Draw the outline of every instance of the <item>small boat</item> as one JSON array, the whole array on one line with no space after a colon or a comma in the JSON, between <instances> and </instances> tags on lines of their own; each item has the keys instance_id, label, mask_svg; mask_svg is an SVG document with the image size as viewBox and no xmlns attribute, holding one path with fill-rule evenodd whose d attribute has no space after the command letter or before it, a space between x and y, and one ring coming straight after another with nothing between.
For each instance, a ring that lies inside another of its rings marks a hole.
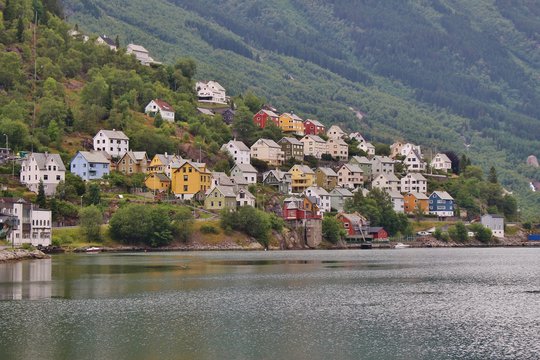
<instances>
[{"instance_id":1,"label":"small boat","mask_svg":"<svg viewBox=\"0 0 540 360\"><path fill-rule=\"evenodd\" d=\"M394 247L395 249L399 249L410 248L411 246L407 244L399 243L397 243Z\"/></svg>"},{"instance_id":2,"label":"small boat","mask_svg":"<svg viewBox=\"0 0 540 360\"><path fill-rule=\"evenodd\" d=\"M85 252L90 253L97 253L102 251L102 248L98 247L90 247L86 249Z\"/></svg>"}]
</instances>

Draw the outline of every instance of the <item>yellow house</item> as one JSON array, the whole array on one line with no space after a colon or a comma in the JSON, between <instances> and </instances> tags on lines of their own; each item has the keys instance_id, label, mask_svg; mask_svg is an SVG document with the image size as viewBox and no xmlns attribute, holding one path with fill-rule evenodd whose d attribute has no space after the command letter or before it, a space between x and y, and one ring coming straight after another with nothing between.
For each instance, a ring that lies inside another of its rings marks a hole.
<instances>
[{"instance_id":1,"label":"yellow house","mask_svg":"<svg viewBox=\"0 0 540 360\"><path fill-rule=\"evenodd\" d=\"M183 159L178 156L173 154L173 155L165 153L166 154L157 154L154 156L147 169L148 173L168 173L169 168L168 168L171 163L175 161L180 161Z\"/></svg>"},{"instance_id":2,"label":"yellow house","mask_svg":"<svg viewBox=\"0 0 540 360\"><path fill-rule=\"evenodd\" d=\"M169 190L171 183L171 181L165 174L161 173L151 173L146 177L145 181L145 185L148 189L152 191L165 192Z\"/></svg>"},{"instance_id":3,"label":"yellow house","mask_svg":"<svg viewBox=\"0 0 540 360\"><path fill-rule=\"evenodd\" d=\"M186 200L191 199L197 192L201 191L205 192L211 187L212 175L207 169L205 163L199 163L183 160L178 168L172 171L172 191L176 197Z\"/></svg>"},{"instance_id":4,"label":"yellow house","mask_svg":"<svg viewBox=\"0 0 540 360\"><path fill-rule=\"evenodd\" d=\"M316 178L315 173L312 169L305 165L295 165L288 171L291 173L292 187L292 193L301 193L309 187L315 183Z\"/></svg>"},{"instance_id":5,"label":"yellow house","mask_svg":"<svg viewBox=\"0 0 540 360\"><path fill-rule=\"evenodd\" d=\"M281 129L284 133L293 134L300 136L304 136L304 127L303 120L299 117L293 113L283 113L279 118L279 125Z\"/></svg>"}]
</instances>

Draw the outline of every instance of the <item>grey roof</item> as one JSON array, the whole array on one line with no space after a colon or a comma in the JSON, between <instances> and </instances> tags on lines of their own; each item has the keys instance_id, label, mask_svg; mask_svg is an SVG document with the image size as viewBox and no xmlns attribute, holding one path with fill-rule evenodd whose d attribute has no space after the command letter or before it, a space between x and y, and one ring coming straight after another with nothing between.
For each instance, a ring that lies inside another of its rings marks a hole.
<instances>
[{"instance_id":1,"label":"grey roof","mask_svg":"<svg viewBox=\"0 0 540 360\"><path fill-rule=\"evenodd\" d=\"M341 167L346 167L350 171L354 173L363 173L363 171L358 165L354 164L346 163L348 164L345 164Z\"/></svg>"},{"instance_id":2,"label":"grey roof","mask_svg":"<svg viewBox=\"0 0 540 360\"><path fill-rule=\"evenodd\" d=\"M399 180L396 175L391 173L386 173L388 174L383 174L385 175L387 180L393 182L399 182Z\"/></svg>"},{"instance_id":3,"label":"grey roof","mask_svg":"<svg viewBox=\"0 0 540 360\"><path fill-rule=\"evenodd\" d=\"M237 148L241 151L248 151L249 153L250 149L241 141L233 140L230 140L229 142L223 145L224 146L226 146L231 143Z\"/></svg>"},{"instance_id":4,"label":"grey roof","mask_svg":"<svg viewBox=\"0 0 540 360\"><path fill-rule=\"evenodd\" d=\"M398 198L396 199L402 199L404 198L402 194L400 192L392 190L387 190L386 192L389 194L392 199Z\"/></svg>"},{"instance_id":5,"label":"grey roof","mask_svg":"<svg viewBox=\"0 0 540 360\"><path fill-rule=\"evenodd\" d=\"M444 162L451 162L451 161L446 154L442 153L437 153L439 154L436 154L432 161L434 161L437 156L439 156L441 161Z\"/></svg>"},{"instance_id":6,"label":"grey roof","mask_svg":"<svg viewBox=\"0 0 540 360\"><path fill-rule=\"evenodd\" d=\"M133 44L128 44L127 48L137 52L141 52L148 53L148 50L143 47L144 46Z\"/></svg>"},{"instance_id":7,"label":"grey roof","mask_svg":"<svg viewBox=\"0 0 540 360\"><path fill-rule=\"evenodd\" d=\"M302 139L310 138L316 142L322 143L326 143L327 142L318 136L316 135L307 135Z\"/></svg>"},{"instance_id":8,"label":"grey roof","mask_svg":"<svg viewBox=\"0 0 540 360\"><path fill-rule=\"evenodd\" d=\"M29 160L32 156L34 158L40 170L46 170L46 164L52 159L56 162L60 171L65 171L66 169L64 164L59 154L41 153L32 153L28 158Z\"/></svg>"},{"instance_id":9,"label":"grey roof","mask_svg":"<svg viewBox=\"0 0 540 360\"><path fill-rule=\"evenodd\" d=\"M332 195L339 195L349 197L353 197L354 195L349 189L342 187L336 187L329 193Z\"/></svg>"},{"instance_id":10,"label":"grey roof","mask_svg":"<svg viewBox=\"0 0 540 360\"><path fill-rule=\"evenodd\" d=\"M263 181L272 173L278 181L282 181L286 179L287 175L289 175L289 182L290 180L290 175L292 175L288 172L285 172L278 169L274 169L276 170L270 170L264 173L263 176Z\"/></svg>"},{"instance_id":11,"label":"grey roof","mask_svg":"<svg viewBox=\"0 0 540 360\"><path fill-rule=\"evenodd\" d=\"M410 192L408 193L416 198L416 199L421 200L427 200L430 198L425 194L417 192Z\"/></svg>"},{"instance_id":12,"label":"grey roof","mask_svg":"<svg viewBox=\"0 0 540 360\"><path fill-rule=\"evenodd\" d=\"M321 127L324 127L324 125L320 122L318 120L308 119L307 119L303 122L307 122L308 121L312 123L313 125Z\"/></svg>"},{"instance_id":13,"label":"grey roof","mask_svg":"<svg viewBox=\"0 0 540 360\"><path fill-rule=\"evenodd\" d=\"M272 148L279 148L281 151L281 146L279 145L274 141L270 139L266 139L262 138L258 140L257 141L252 147L259 142L260 142L265 145Z\"/></svg>"},{"instance_id":14,"label":"grey roof","mask_svg":"<svg viewBox=\"0 0 540 360\"><path fill-rule=\"evenodd\" d=\"M78 153L82 155L89 163L104 163L109 164L109 161L102 151L79 151Z\"/></svg>"},{"instance_id":15,"label":"grey roof","mask_svg":"<svg viewBox=\"0 0 540 360\"><path fill-rule=\"evenodd\" d=\"M133 151L134 158L138 161L146 160L148 159L146 151Z\"/></svg>"},{"instance_id":16,"label":"grey roof","mask_svg":"<svg viewBox=\"0 0 540 360\"><path fill-rule=\"evenodd\" d=\"M231 171L235 169L236 168L242 172L255 173L257 173L257 170L250 164L236 164Z\"/></svg>"},{"instance_id":17,"label":"grey roof","mask_svg":"<svg viewBox=\"0 0 540 360\"><path fill-rule=\"evenodd\" d=\"M249 185L248 181L242 176L238 175L234 175L230 177L230 178L233 183L237 185Z\"/></svg>"},{"instance_id":18,"label":"grey roof","mask_svg":"<svg viewBox=\"0 0 540 360\"><path fill-rule=\"evenodd\" d=\"M295 120L303 121L302 120L300 117L293 113L283 113L282 116L288 116Z\"/></svg>"},{"instance_id":19,"label":"grey roof","mask_svg":"<svg viewBox=\"0 0 540 360\"><path fill-rule=\"evenodd\" d=\"M125 134L123 131L115 130L103 130L103 129L98 132L98 135L100 131L110 139L116 139L125 140L129 140L129 139Z\"/></svg>"},{"instance_id":20,"label":"grey roof","mask_svg":"<svg viewBox=\"0 0 540 360\"><path fill-rule=\"evenodd\" d=\"M279 143L286 142L288 142L294 145L304 146L303 145L303 143L295 138L293 137L285 137L280 140L279 139Z\"/></svg>"},{"instance_id":21,"label":"grey roof","mask_svg":"<svg viewBox=\"0 0 540 360\"><path fill-rule=\"evenodd\" d=\"M338 174L332 169L327 167L320 167L316 170L319 170L324 174L327 176L336 176L337 178Z\"/></svg>"},{"instance_id":22,"label":"grey roof","mask_svg":"<svg viewBox=\"0 0 540 360\"><path fill-rule=\"evenodd\" d=\"M171 181L167 175L163 173L152 173L148 175L148 177L152 176L156 176L160 181L164 181L169 182Z\"/></svg>"},{"instance_id":23,"label":"grey roof","mask_svg":"<svg viewBox=\"0 0 540 360\"><path fill-rule=\"evenodd\" d=\"M329 141L328 139L327 143L331 143L335 142L340 145L343 145L348 146L346 142L341 138L329 138Z\"/></svg>"},{"instance_id":24,"label":"grey roof","mask_svg":"<svg viewBox=\"0 0 540 360\"><path fill-rule=\"evenodd\" d=\"M350 221L354 224L362 224L362 223L367 220L361 216L357 214L352 214L342 213L342 216L349 220Z\"/></svg>"},{"instance_id":25,"label":"grey roof","mask_svg":"<svg viewBox=\"0 0 540 360\"><path fill-rule=\"evenodd\" d=\"M157 154L154 156L158 157L162 164L165 166L169 165L172 161L174 161L176 156L173 154Z\"/></svg>"},{"instance_id":26,"label":"grey roof","mask_svg":"<svg viewBox=\"0 0 540 360\"><path fill-rule=\"evenodd\" d=\"M425 177L422 174L418 173L410 173L406 175L406 177L411 176L409 177L413 178L418 181L427 181Z\"/></svg>"},{"instance_id":27,"label":"grey roof","mask_svg":"<svg viewBox=\"0 0 540 360\"><path fill-rule=\"evenodd\" d=\"M234 184L228 176L223 172L212 172L212 178L218 181L218 185L226 186L230 186L234 185Z\"/></svg>"},{"instance_id":28,"label":"grey roof","mask_svg":"<svg viewBox=\"0 0 540 360\"><path fill-rule=\"evenodd\" d=\"M298 165L294 165L293 168L296 167L304 173L309 174L314 174L314 172L309 166L305 165L296 164Z\"/></svg>"},{"instance_id":29,"label":"grey roof","mask_svg":"<svg viewBox=\"0 0 540 360\"><path fill-rule=\"evenodd\" d=\"M278 115L274 112L270 110L267 110L263 109L260 111L266 114L271 117L279 117L279 115Z\"/></svg>"},{"instance_id":30,"label":"grey roof","mask_svg":"<svg viewBox=\"0 0 540 360\"><path fill-rule=\"evenodd\" d=\"M488 216L492 218L502 219L506 218L502 215L496 214L486 214L481 217L483 218Z\"/></svg>"},{"instance_id":31,"label":"grey roof","mask_svg":"<svg viewBox=\"0 0 540 360\"><path fill-rule=\"evenodd\" d=\"M448 192L444 191L435 191L431 194L433 195L434 194L438 195L439 198L445 200L454 200L453 198Z\"/></svg>"},{"instance_id":32,"label":"grey roof","mask_svg":"<svg viewBox=\"0 0 540 360\"><path fill-rule=\"evenodd\" d=\"M198 107L197 109L200 113L204 115L212 116L216 115L210 110L205 108L202 108Z\"/></svg>"},{"instance_id":33,"label":"grey roof","mask_svg":"<svg viewBox=\"0 0 540 360\"><path fill-rule=\"evenodd\" d=\"M379 161L385 163L395 163L395 161L389 157L387 156L381 156L377 155L372 158L372 162Z\"/></svg>"},{"instance_id":34,"label":"grey roof","mask_svg":"<svg viewBox=\"0 0 540 360\"><path fill-rule=\"evenodd\" d=\"M372 164L370 160L367 157L363 156L354 156L350 159L352 160L353 158L357 163L361 164L365 164L370 165Z\"/></svg>"},{"instance_id":35,"label":"grey roof","mask_svg":"<svg viewBox=\"0 0 540 360\"><path fill-rule=\"evenodd\" d=\"M309 190L311 190L311 192L316 194L320 196L329 196L329 194L324 188L317 186L310 186L304 191L306 192Z\"/></svg>"},{"instance_id":36,"label":"grey roof","mask_svg":"<svg viewBox=\"0 0 540 360\"><path fill-rule=\"evenodd\" d=\"M216 189L224 195L224 197L232 197L236 198L236 195L234 191L234 187L230 186L223 186L219 185L214 188Z\"/></svg>"}]
</instances>

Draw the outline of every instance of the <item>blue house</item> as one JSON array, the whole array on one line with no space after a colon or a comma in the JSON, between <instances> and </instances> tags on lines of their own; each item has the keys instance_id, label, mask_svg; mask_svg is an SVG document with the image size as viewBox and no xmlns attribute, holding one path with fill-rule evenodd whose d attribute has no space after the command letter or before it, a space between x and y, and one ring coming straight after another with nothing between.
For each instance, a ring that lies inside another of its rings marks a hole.
<instances>
[{"instance_id":1,"label":"blue house","mask_svg":"<svg viewBox=\"0 0 540 360\"><path fill-rule=\"evenodd\" d=\"M70 162L70 170L73 174L77 175L86 181L97 179L101 179L104 175L108 175L110 172L110 163L106 156L106 153L99 151L79 151Z\"/></svg>"},{"instance_id":2,"label":"blue house","mask_svg":"<svg viewBox=\"0 0 540 360\"><path fill-rule=\"evenodd\" d=\"M454 200L451 195L444 191L434 191L429 197L429 213L441 217L450 217L454 216Z\"/></svg>"}]
</instances>

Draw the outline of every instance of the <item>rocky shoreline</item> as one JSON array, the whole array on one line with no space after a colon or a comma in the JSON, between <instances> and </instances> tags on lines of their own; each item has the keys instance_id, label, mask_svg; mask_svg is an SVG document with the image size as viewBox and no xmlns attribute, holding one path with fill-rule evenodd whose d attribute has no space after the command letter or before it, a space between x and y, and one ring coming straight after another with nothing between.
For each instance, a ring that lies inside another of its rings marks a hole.
<instances>
[{"instance_id":1,"label":"rocky shoreline","mask_svg":"<svg viewBox=\"0 0 540 360\"><path fill-rule=\"evenodd\" d=\"M39 250L10 249L8 250L0 250L0 262L15 261L25 260L40 259L46 259L51 257Z\"/></svg>"}]
</instances>

